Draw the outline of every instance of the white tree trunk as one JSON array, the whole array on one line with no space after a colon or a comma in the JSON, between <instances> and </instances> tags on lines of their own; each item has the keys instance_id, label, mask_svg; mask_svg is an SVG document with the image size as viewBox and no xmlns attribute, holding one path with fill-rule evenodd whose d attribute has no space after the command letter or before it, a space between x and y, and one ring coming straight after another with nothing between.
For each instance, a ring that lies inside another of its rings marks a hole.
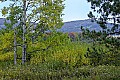
<instances>
[{"instance_id":1,"label":"white tree trunk","mask_svg":"<svg viewBox=\"0 0 120 80\"><path fill-rule=\"evenodd\" d=\"M14 63L16 66L17 62L17 47L16 34L16 30L14 28Z\"/></svg>"},{"instance_id":2,"label":"white tree trunk","mask_svg":"<svg viewBox=\"0 0 120 80\"><path fill-rule=\"evenodd\" d=\"M25 35L26 33L26 0L23 0L23 40L22 53L22 63L23 65L26 61L26 39Z\"/></svg>"}]
</instances>

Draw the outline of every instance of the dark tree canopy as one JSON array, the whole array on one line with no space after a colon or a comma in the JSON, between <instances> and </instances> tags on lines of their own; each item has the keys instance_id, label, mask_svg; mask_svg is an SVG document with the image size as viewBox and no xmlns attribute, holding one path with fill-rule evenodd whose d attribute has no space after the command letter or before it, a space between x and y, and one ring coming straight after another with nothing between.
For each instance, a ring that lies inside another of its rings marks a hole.
<instances>
[{"instance_id":1,"label":"dark tree canopy","mask_svg":"<svg viewBox=\"0 0 120 80\"><path fill-rule=\"evenodd\" d=\"M113 32L116 28L114 27L117 27L118 30L118 25L120 22L120 0L87 0L90 4L91 2L91 10L92 8L93 12L97 12L100 16L99 17L95 17L92 13L92 11L90 11L90 14L89 12L88 17L96 19L103 29L106 29L108 27L104 25L107 23L105 22L111 21L115 24L114 25L112 29L111 30L113 29Z\"/></svg>"}]
</instances>

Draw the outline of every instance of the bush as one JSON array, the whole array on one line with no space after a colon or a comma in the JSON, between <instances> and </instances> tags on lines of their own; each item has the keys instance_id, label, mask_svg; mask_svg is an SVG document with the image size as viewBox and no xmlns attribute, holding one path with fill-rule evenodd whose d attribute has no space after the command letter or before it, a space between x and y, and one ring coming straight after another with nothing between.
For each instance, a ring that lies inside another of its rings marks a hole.
<instances>
[{"instance_id":1,"label":"bush","mask_svg":"<svg viewBox=\"0 0 120 80\"><path fill-rule=\"evenodd\" d=\"M9 52L7 53L1 54L0 57L0 61L7 61L15 59L14 58L14 53L13 52Z\"/></svg>"},{"instance_id":2,"label":"bush","mask_svg":"<svg viewBox=\"0 0 120 80\"><path fill-rule=\"evenodd\" d=\"M87 49L87 54L86 52L85 57L89 59L89 62L90 64L95 66L100 65L116 65L116 66L120 65L120 49L119 45L118 45L120 41L118 40L120 39L115 39L111 38L113 39L109 38L111 39L106 39L103 41L97 42L93 42L91 46Z\"/></svg>"},{"instance_id":3,"label":"bush","mask_svg":"<svg viewBox=\"0 0 120 80\"><path fill-rule=\"evenodd\" d=\"M33 54L30 60L31 64L45 63L49 64L53 64L54 66L51 65L51 67L54 67L55 69L58 68L63 67L63 68L67 66L72 67L83 66L81 65L86 64L87 66L88 62L87 64L87 60L84 56L84 52L85 54L88 44L86 47L85 45L87 44L80 45L82 44L78 44L74 45L73 43L69 43L69 45L67 44L63 46L55 46L45 51L43 51L36 53ZM50 68L50 65L49 66Z\"/></svg>"},{"instance_id":4,"label":"bush","mask_svg":"<svg viewBox=\"0 0 120 80\"><path fill-rule=\"evenodd\" d=\"M55 69L59 68L63 68L67 66L70 68L74 67L83 66L81 65L86 65L88 64L88 60L84 57L85 52L86 54L87 49L89 46L89 44L78 42L71 42L67 35L67 34L57 34L53 35L49 37L47 37L46 41L40 42L43 40L41 40L42 38L38 40L39 42L37 44L43 43L42 44L46 46L42 49L41 48L43 47L41 47L37 49L41 51L37 51L37 52L32 54L31 56L32 56L30 60L31 64L45 63L50 64L52 64L47 66L51 67L50 66L55 68Z\"/></svg>"},{"instance_id":5,"label":"bush","mask_svg":"<svg viewBox=\"0 0 120 80\"><path fill-rule=\"evenodd\" d=\"M38 65L28 65L22 66L18 65L13 67L12 66L2 69L0 69L0 76L2 80L9 80L13 79L12 80L16 79L19 80L17 79L24 80L32 80L30 79L35 80L73 80L71 79L80 80L119 80L120 74L120 67L118 66L98 66L94 67L90 66L82 66L78 68L70 69L65 68L65 69L60 70L48 69L44 67L46 66Z\"/></svg>"}]
</instances>

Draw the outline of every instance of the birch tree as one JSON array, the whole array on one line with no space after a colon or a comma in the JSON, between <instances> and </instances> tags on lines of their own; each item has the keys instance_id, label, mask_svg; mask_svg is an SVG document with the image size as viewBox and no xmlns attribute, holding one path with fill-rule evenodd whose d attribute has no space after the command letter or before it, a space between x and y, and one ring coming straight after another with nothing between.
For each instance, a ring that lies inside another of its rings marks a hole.
<instances>
[{"instance_id":1,"label":"birch tree","mask_svg":"<svg viewBox=\"0 0 120 80\"><path fill-rule=\"evenodd\" d=\"M10 23L5 23L7 28L7 29L12 30L14 30L14 36L16 36L18 33L23 32L21 33L23 34L18 36L22 36L22 63L23 65L26 61L27 47L27 38L26 40L27 35L32 34L31 32L35 31L35 34L39 36L39 33L44 33L44 31L49 30L56 30L56 29L61 27L62 25L62 20L61 15L62 17L62 11L64 8L63 0L31 0L33 1L29 0L10 0L14 2L8 6L10 7L4 7L2 10L2 14L7 17L7 20L10 20ZM14 58L15 58L14 60L15 65L16 63L16 51L17 49L15 46L14 50L15 55ZM16 37L14 37L14 46L18 45L17 44L16 39ZM6 0L0 0L1 1L8 1Z\"/></svg>"}]
</instances>

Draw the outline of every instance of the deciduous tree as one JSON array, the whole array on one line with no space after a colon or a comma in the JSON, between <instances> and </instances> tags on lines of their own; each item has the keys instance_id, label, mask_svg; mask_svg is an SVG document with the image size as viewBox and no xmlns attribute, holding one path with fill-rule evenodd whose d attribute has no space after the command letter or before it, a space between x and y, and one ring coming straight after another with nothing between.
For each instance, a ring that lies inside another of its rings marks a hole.
<instances>
[{"instance_id":1,"label":"deciduous tree","mask_svg":"<svg viewBox=\"0 0 120 80\"><path fill-rule=\"evenodd\" d=\"M31 0L33 1L29 0L10 0L14 2L8 6L10 7L4 7L2 10L2 14L8 18L6 19L10 21L10 23L8 23L6 22L5 24L7 28L5 29L10 30L14 30L14 36L16 36L18 34L19 34L18 36L22 36L22 63L24 64L26 60L26 54L27 48L26 50L27 44L27 36L31 34L32 36L34 31L34 34L38 36L42 33L44 33L44 31L49 30L51 31L61 27L62 25L62 20L61 15L62 17L62 11L64 8L63 1L65 0ZM14 46L18 45L17 44L16 39L16 37L14 37ZM16 47L14 50L15 54L16 54ZM0 0L1 1L8 1L6 0ZM15 64L17 63L14 60ZM16 57L16 55L14 56ZM23 35L20 35L21 34Z\"/></svg>"}]
</instances>

